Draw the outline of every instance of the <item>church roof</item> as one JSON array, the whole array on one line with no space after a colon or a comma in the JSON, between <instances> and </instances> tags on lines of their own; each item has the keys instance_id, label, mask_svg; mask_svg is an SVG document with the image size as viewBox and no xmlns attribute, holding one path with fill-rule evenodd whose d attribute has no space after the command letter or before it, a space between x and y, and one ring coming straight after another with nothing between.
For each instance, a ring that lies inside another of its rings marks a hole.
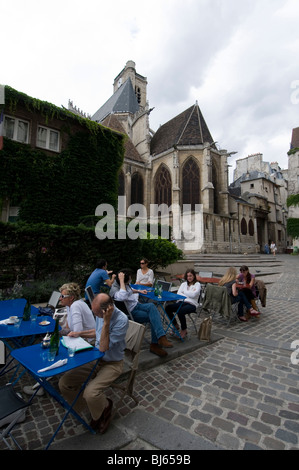
<instances>
[{"instance_id":1,"label":"church roof","mask_svg":"<svg viewBox=\"0 0 299 470\"><path fill-rule=\"evenodd\" d=\"M102 125L109 128L117 131L127 136L124 144L125 150L125 158L135 161L144 163L140 155L130 139L127 135L121 123L118 119L116 115L112 114L109 114L101 123Z\"/></svg>"},{"instance_id":2,"label":"church roof","mask_svg":"<svg viewBox=\"0 0 299 470\"><path fill-rule=\"evenodd\" d=\"M118 89L106 102L92 117L91 119L100 123L110 114L115 113L131 113L133 114L139 110L138 102L133 88L132 83L130 78L128 78L125 83L118 88Z\"/></svg>"},{"instance_id":3,"label":"church roof","mask_svg":"<svg viewBox=\"0 0 299 470\"><path fill-rule=\"evenodd\" d=\"M214 142L203 116L197 103L183 112L160 127L154 135L151 142L151 153L152 155L161 153L175 146L188 146L204 144L206 142L212 143Z\"/></svg>"}]
</instances>

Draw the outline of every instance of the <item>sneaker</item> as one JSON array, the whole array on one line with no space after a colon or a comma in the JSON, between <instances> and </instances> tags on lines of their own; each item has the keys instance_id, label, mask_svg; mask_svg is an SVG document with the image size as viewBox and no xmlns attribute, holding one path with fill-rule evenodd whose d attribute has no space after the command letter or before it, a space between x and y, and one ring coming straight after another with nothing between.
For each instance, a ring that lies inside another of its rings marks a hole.
<instances>
[{"instance_id":1,"label":"sneaker","mask_svg":"<svg viewBox=\"0 0 299 470\"><path fill-rule=\"evenodd\" d=\"M23 389L24 393L31 396L32 395L34 394L37 387L35 386L24 386ZM41 396L45 394L43 387L40 387L36 394L37 396Z\"/></svg>"}]
</instances>

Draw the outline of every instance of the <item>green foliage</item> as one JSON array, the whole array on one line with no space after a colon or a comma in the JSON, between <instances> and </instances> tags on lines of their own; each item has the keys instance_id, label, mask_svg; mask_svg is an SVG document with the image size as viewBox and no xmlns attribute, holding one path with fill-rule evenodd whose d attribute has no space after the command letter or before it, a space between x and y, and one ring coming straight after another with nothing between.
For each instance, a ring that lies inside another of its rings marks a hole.
<instances>
[{"instance_id":1,"label":"green foliage","mask_svg":"<svg viewBox=\"0 0 299 470\"><path fill-rule=\"evenodd\" d=\"M149 238L142 240L142 256L148 259L150 267L155 270L159 267L165 268L166 266L175 262L180 259L183 259L183 252L177 248L175 244L165 239L160 238L156 239L151 239Z\"/></svg>"},{"instance_id":2,"label":"green foliage","mask_svg":"<svg viewBox=\"0 0 299 470\"><path fill-rule=\"evenodd\" d=\"M30 296L32 302L47 301L52 290L58 288L62 283L67 281L78 282L83 290L88 277L95 268L97 260L101 258L108 259L109 269L117 271L127 266L135 274L142 256L148 258L154 270L159 266L164 267L182 258L182 252L172 243L164 239L145 240L118 239L116 230L116 239L112 240L108 239L100 240L96 238L94 228L81 225L77 227L40 224L34 224L19 223L13 224L0 222L0 261L1 269L0 288L4 291L12 288L16 281L24 287L28 288L26 295ZM42 282L49 287L44 287Z\"/></svg>"},{"instance_id":3,"label":"green foliage","mask_svg":"<svg viewBox=\"0 0 299 470\"><path fill-rule=\"evenodd\" d=\"M287 199L287 207L294 206L298 206L299 204L299 194L294 194L296 195L290 195Z\"/></svg>"},{"instance_id":4,"label":"green foliage","mask_svg":"<svg viewBox=\"0 0 299 470\"><path fill-rule=\"evenodd\" d=\"M288 218L287 223L287 231L288 235L295 239L298 238L299 238L299 218Z\"/></svg>"},{"instance_id":5,"label":"green foliage","mask_svg":"<svg viewBox=\"0 0 299 470\"><path fill-rule=\"evenodd\" d=\"M43 223L59 225L77 225L81 217L94 214L97 206L102 203L109 204L116 208L118 185L118 172L122 165L124 156L124 135L115 132L96 123L54 106L49 103L33 99L6 86L6 104L7 112L13 114L18 104L22 104L29 112L38 113L50 120L54 118L63 121L61 128L61 134L67 134L67 138L62 139L67 143L65 148L60 154L33 148L29 145L15 142L4 137L4 146L0 154L0 198L7 197L20 207L19 220L30 223Z\"/></svg>"}]
</instances>

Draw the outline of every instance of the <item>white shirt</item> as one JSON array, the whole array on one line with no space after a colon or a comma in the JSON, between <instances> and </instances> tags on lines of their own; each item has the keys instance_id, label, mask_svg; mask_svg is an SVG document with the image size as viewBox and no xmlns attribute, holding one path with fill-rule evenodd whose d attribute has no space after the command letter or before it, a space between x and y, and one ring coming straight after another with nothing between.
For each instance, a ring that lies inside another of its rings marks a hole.
<instances>
[{"instance_id":1,"label":"white shirt","mask_svg":"<svg viewBox=\"0 0 299 470\"><path fill-rule=\"evenodd\" d=\"M183 295L187 298L183 301L189 303L190 303L198 307L199 303L198 301L201 289L201 285L198 281L194 284L188 285L187 281L181 284L178 290L177 294L182 295Z\"/></svg>"},{"instance_id":2,"label":"white shirt","mask_svg":"<svg viewBox=\"0 0 299 470\"><path fill-rule=\"evenodd\" d=\"M153 270L149 269L148 270L145 274L143 274L141 269L138 269L137 272L136 283L145 284L149 284L150 282L153 286L154 278L154 274Z\"/></svg>"},{"instance_id":3,"label":"white shirt","mask_svg":"<svg viewBox=\"0 0 299 470\"><path fill-rule=\"evenodd\" d=\"M67 312L67 322L69 327L71 331L77 332L91 329L95 329L96 323L93 314L91 310L86 303L82 300L77 300L72 303L70 307L66 306Z\"/></svg>"}]
</instances>

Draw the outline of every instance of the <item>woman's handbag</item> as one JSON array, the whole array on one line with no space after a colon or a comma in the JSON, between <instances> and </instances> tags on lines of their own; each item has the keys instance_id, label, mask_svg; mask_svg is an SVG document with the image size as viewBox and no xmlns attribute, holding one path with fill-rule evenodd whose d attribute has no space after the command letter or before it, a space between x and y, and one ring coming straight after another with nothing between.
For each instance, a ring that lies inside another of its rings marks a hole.
<instances>
[{"instance_id":1,"label":"woman's handbag","mask_svg":"<svg viewBox=\"0 0 299 470\"><path fill-rule=\"evenodd\" d=\"M204 341L210 341L211 336L212 322L212 317L210 316L206 318L202 321L202 322L199 329L198 336L199 340Z\"/></svg>"}]
</instances>

